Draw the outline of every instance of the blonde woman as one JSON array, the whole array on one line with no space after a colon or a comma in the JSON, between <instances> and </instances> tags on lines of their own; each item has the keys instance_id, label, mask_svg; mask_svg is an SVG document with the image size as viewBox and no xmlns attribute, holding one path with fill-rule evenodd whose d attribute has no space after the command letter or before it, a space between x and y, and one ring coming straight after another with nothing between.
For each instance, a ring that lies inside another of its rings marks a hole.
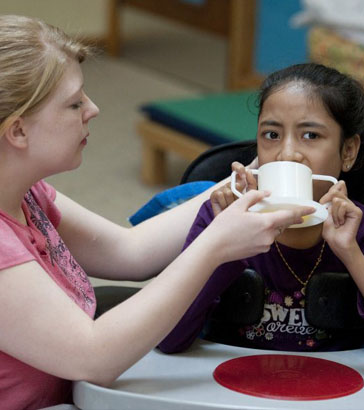
<instances>
[{"instance_id":1,"label":"blonde woman","mask_svg":"<svg viewBox=\"0 0 364 410\"><path fill-rule=\"evenodd\" d=\"M88 122L98 115L98 109L83 90L83 78L80 64L88 53L87 48L67 37L63 32L36 19L17 16L0 16L0 330L0 406L8 410L35 409L70 401L71 380L86 380L106 386L156 345L176 324L216 267L222 263L266 250L283 227L301 221L301 216L313 211L309 208L266 215L254 215L244 211L266 194L253 191L221 213L206 231L182 254L178 256L189 227L200 205L210 192L128 230L114 224L80 206L45 183L43 178L56 173L77 168L82 163L82 156L89 137ZM120 280L145 280L160 270L161 274L133 297L93 321L96 301L86 273L96 277ZM237 243L232 239L239 233L248 239Z\"/></svg>"}]
</instances>

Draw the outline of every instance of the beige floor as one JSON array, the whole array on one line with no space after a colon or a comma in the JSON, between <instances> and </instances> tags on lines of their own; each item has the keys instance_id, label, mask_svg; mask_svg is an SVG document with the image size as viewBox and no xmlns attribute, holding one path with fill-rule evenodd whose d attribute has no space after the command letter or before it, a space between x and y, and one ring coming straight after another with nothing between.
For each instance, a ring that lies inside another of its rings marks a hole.
<instances>
[{"instance_id":1,"label":"beige floor","mask_svg":"<svg viewBox=\"0 0 364 410\"><path fill-rule=\"evenodd\" d=\"M57 189L83 205L117 223L128 226L127 218L156 193L166 188L177 184L187 163L176 157L169 158L169 178L167 186L148 187L142 184L139 177L141 161L140 154L140 142L134 126L140 115L138 108L142 103L164 98L191 96L196 94L223 89L223 77L225 45L221 39L149 16L128 10L123 17L125 29L125 43L123 56L115 60L104 55L100 55L84 63L85 86L87 94L99 105L101 113L90 125L91 134L84 155L83 163L78 170L60 175L54 176L48 179ZM93 280L93 284L105 284L109 282Z\"/></svg>"}]
</instances>

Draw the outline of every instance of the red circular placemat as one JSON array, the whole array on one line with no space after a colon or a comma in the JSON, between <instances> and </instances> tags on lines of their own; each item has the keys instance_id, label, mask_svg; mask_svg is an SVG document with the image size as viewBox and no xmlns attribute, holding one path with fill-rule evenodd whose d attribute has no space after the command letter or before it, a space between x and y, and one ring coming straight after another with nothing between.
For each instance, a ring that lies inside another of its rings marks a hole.
<instances>
[{"instance_id":1,"label":"red circular placemat","mask_svg":"<svg viewBox=\"0 0 364 410\"><path fill-rule=\"evenodd\" d=\"M230 360L218 365L213 374L215 380L226 388L246 394L265 398L285 400L320 400L340 397L354 393L361 389L364 385L362 376L355 370L347 366L328 360L304 356L292 355L251 355Z\"/></svg>"}]
</instances>

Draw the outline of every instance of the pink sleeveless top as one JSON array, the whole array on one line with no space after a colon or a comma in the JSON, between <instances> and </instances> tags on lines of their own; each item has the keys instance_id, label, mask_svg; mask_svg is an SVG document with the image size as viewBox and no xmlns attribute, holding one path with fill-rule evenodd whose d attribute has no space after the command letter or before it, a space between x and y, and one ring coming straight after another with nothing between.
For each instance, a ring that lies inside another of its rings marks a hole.
<instances>
[{"instance_id":1,"label":"pink sleeveless top","mask_svg":"<svg viewBox=\"0 0 364 410\"><path fill-rule=\"evenodd\" d=\"M42 180L34 185L25 197L22 206L29 226L22 225L15 219L0 210L0 270L7 268L33 260L37 261L49 275L79 307L85 311L90 317L94 316L96 305L95 295L87 276L81 267L74 259L55 229L61 220L61 215L54 203L56 192L51 186ZM0 408L8 410L37 409L58 404L71 402L71 382L45 373L30 366L0 351Z\"/></svg>"}]
</instances>

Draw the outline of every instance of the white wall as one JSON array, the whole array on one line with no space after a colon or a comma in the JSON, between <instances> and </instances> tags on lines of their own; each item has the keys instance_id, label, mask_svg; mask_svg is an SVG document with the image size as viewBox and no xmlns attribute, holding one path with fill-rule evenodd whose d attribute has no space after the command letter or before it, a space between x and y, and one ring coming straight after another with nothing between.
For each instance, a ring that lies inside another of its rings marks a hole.
<instances>
[{"instance_id":1,"label":"white wall","mask_svg":"<svg viewBox=\"0 0 364 410\"><path fill-rule=\"evenodd\" d=\"M49 23L61 28L70 34L91 37L104 37L107 25L107 14L108 0L0 0L0 14L18 14L38 17Z\"/></svg>"}]
</instances>

